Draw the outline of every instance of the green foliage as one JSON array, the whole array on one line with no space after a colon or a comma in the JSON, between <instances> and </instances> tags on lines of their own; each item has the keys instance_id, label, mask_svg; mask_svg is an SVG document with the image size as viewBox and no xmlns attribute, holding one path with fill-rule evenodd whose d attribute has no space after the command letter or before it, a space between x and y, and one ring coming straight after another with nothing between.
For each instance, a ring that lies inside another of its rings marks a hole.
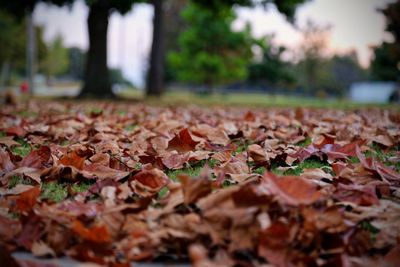
<instances>
[{"instance_id":1,"label":"green foliage","mask_svg":"<svg viewBox=\"0 0 400 267\"><path fill-rule=\"evenodd\" d=\"M385 81L396 81L399 77L399 68L398 70L399 59L396 58L396 53L393 44L388 43L384 42L379 46L374 48L374 58L371 64L371 69L373 77L380 80Z\"/></svg>"},{"instance_id":2,"label":"green foliage","mask_svg":"<svg viewBox=\"0 0 400 267\"><path fill-rule=\"evenodd\" d=\"M394 40L391 42L384 42L379 46L374 49L374 58L371 65L372 75L373 73L374 78L387 81L400 81L400 1L395 1L387 5L382 11L382 12L386 19L386 32L391 34Z\"/></svg>"},{"instance_id":3,"label":"green foliage","mask_svg":"<svg viewBox=\"0 0 400 267\"><path fill-rule=\"evenodd\" d=\"M8 1L3 1L0 5L0 68L9 65L9 72L4 81L7 84L13 83L12 77L25 75L26 59L26 24L25 20L17 17L12 13L3 8L3 2L10 2ZM39 27L35 27L36 36L37 54L39 63L43 60L46 54L46 46L43 40L43 28Z\"/></svg>"},{"instance_id":4,"label":"green foliage","mask_svg":"<svg viewBox=\"0 0 400 267\"><path fill-rule=\"evenodd\" d=\"M278 10L280 12L286 16L292 22L295 12L296 8L301 4L308 0L193 0L197 3L208 8L215 9L221 8L221 6L231 6L235 5L248 6L259 4L266 6L268 4L274 3Z\"/></svg>"},{"instance_id":5,"label":"green foliage","mask_svg":"<svg viewBox=\"0 0 400 267\"><path fill-rule=\"evenodd\" d=\"M68 54L68 50L64 47L63 43L63 39L61 35L58 35L49 45L46 57L43 63L42 62L42 67L44 71L48 77L52 77L57 75L64 74L68 69L69 61Z\"/></svg>"},{"instance_id":6,"label":"green foliage","mask_svg":"<svg viewBox=\"0 0 400 267\"><path fill-rule=\"evenodd\" d=\"M244 79L247 74L246 66L251 58L251 47L252 41L249 28L243 31L236 32L231 30L231 25L235 17L234 13L229 6L215 10L209 9L192 3L187 6L182 15L189 27L179 37L180 51L169 53L168 58L170 64L176 73L179 80L189 82L204 84L210 88L217 85Z\"/></svg>"}]
</instances>

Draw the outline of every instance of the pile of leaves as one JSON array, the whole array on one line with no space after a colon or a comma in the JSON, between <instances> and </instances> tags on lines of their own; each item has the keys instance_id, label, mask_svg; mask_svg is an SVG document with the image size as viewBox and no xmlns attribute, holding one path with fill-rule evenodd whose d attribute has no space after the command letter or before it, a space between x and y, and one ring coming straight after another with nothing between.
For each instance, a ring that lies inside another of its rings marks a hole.
<instances>
[{"instance_id":1,"label":"pile of leaves","mask_svg":"<svg viewBox=\"0 0 400 267\"><path fill-rule=\"evenodd\" d=\"M88 261L110 266L127 266L132 261L190 261L195 266L371 266L400 266L400 113L395 110L371 109L354 110L274 109L175 107L158 107L136 104L93 102L46 102L30 101L13 106L2 106L0 116L0 258L10 266L21 264L23 260L13 261L10 256L13 251L28 251L38 257L59 257L64 255L82 261Z\"/></svg>"}]
</instances>

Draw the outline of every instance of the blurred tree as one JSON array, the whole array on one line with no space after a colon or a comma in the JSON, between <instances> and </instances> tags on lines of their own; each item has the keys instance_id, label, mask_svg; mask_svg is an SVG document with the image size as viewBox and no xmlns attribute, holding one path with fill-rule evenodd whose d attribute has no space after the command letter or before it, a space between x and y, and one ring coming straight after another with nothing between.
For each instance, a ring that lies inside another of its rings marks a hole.
<instances>
[{"instance_id":1,"label":"blurred tree","mask_svg":"<svg viewBox=\"0 0 400 267\"><path fill-rule=\"evenodd\" d=\"M309 20L308 19L306 26L301 29L303 40L301 45L300 58L299 68L302 75L300 81L302 85L308 93L315 93L317 85L317 79L322 79L323 77L321 73L318 73L323 69L325 53L326 48L327 44L329 31L329 27L320 26Z\"/></svg>"},{"instance_id":2,"label":"blurred tree","mask_svg":"<svg viewBox=\"0 0 400 267\"><path fill-rule=\"evenodd\" d=\"M68 49L68 62L69 60L68 75L73 79L78 80L82 80L84 77L84 70L86 54L83 50L77 47L71 47L69 48Z\"/></svg>"},{"instance_id":3,"label":"blurred tree","mask_svg":"<svg viewBox=\"0 0 400 267\"><path fill-rule=\"evenodd\" d=\"M163 88L165 60L165 44L164 23L162 23L164 10L164 4L167 5L168 1L156 0L152 1L154 8L154 18L153 39L150 59L149 70L147 77L147 86L146 91L147 95L159 95L163 92ZM286 15L289 20L292 20L297 6L308 0L191 0L195 3L216 13L220 9L230 8L234 5L249 6L259 4L267 6L269 4L274 3L278 10L282 13ZM171 75L173 68L169 68L168 69L167 75ZM169 61L167 61L167 66L169 67ZM162 3L167 2L166 4Z\"/></svg>"},{"instance_id":4,"label":"blurred tree","mask_svg":"<svg viewBox=\"0 0 400 267\"><path fill-rule=\"evenodd\" d=\"M143 2L139 0L85 0L89 8L88 23L89 45L89 49L87 54L87 58L84 79L84 86L79 96L86 96L109 97L114 95L111 89L111 84L108 67L107 66L107 37L109 17L112 12L116 11L122 14L127 13L135 2Z\"/></svg>"},{"instance_id":5,"label":"blurred tree","mask_svg":"<svg viewBox=\"0 0 400 267\"><path fill-rule=\"evenodd\" d=\"M187 25L183 18L180 15L186 6L189 2L189 0L168 0L165 2L164 11L165 14L164 19L165 29L164 33L165 37L165 53L175 52L179 52L179 43L178 41L180 33L184 30ZM164 78L165 82L168 82L176 80L176 75L173 69L170 65L168 60L164 60Z\"/></svg>"},{"instance_id":6,"label":"blurred tree","mask_svg":"<svg viewBox=\"0 0 400 267\"><path fill-rule=\"evenodd\" d=\"M215 10L211 10L194 3L190 3L182 14L189 27L181 35L179 40L180 44L180 51L170 53L169 58L171 65L175 68L179 80L197 83L205 85L211 93L215 85L245 79L247 70L246 68L251 58L251 51L252 39L250 36L250 28L236 32L231 30L231 24L235 18L234 13L230 7L226 7Z\"/></svg>"},{"instance_id":7,"label":"blurred tree","mask_svg":"<svg viewBox=\"0 0 400 267\"><path fill-rule=\"evenodd\" d=\"M111 83L114 85L118 84L120 85L133 86L132 83L125 78L121 69L119 68L110 68L110 73Z\"/></svg>"},{"instance_id":8,"label":"blurred tree","mask_svg":"<svg viewBox=\"0 0 400 267\"><path fill-rule=\"evenodd\" d=\"M0 64L1 68L0 85L10 84L11 75L14 74L23 76L25 74L26 62L26 55L25 57L27 39L26 32L26 23L24 19L18 19L8 11L0 9ZM46 56L47 50L43 38L43 27L36 27L35 31L36 35L37 57L39 65L40 65Z\"/></svg>"},{"instance_id":9,"label":"blurred tree","mask_svg":"<svg viewBox=\"0 0 400 267\"><path fill-rule=\"evenodd\" d=\"M18 39L21 27L14 18L5 12L0 10L0 58L1 68L0 85L1 87L5 85L9 79L11 64L15 59L18 55L19 49L21 44L18 41Z\"/></svg>"},{"instance_id":10,"label":"blurred tree","mask_svg":"<svg viewBox=\"0 0 400 267\"><path fill-rule=\"evenodd\" d=\"M63 44L63 39L61 35L57 35L55 39L48 45L46 57L42 65L43 70L47 77L47 79L50 79L57 75L64 74L67 72L69 64L68 50Z\"/></svg>"},{"instance_id":11,"label":"blurred tree","mask_svg":"<svg viewBox=\"0 0 400 267\"><path fill-rule=\"evenodd\" d=\"M109 17L114 10L122 14L127 13L135 2L145 2L140 0L84 0L89 8L89 12L87 21L88 25L89 45L87 56L84 79L84 85L79 96L113 97L109 73L107 65L107 37ZM51 3L59 6L64 5L72 4L75 0L20 0L16 1L1 1L0 7L6 8L18 17L28 12L31 13L38 2L42 2Z\"/></svg>"},{"instance_id":12,"label":"blurred tree","mask_svg":"<svg viewBox=\"0 0 400 267\"><path fill-rule=\"evenodd\" d=\"M352 83L357 82L363 80L367 78L367 73L365 69L361 68L360 64L359 64L357 55L355 51L349 53L344 55L335 55L327 62L328 68L326 72L330 73L332 77L330 81L325 85L330 93L341 96L344 96L346 91L348 90Z\"/></svg>"},{"instance_id":13,"label":"blurred tree","mask_svg":"<svg viewBox=\"0 0 400 267\"><path fill-rule=\"evenodd\" d=\"M291 64L287 62L282 59L282 55L286 50L286 48L282 46L277 46L273 45L273 36L269 36L262 39L256 41L256 45L261 51L261 60L251 63L248 68L248 81L251 83L262 84L276 86L289 86L295 83L295 78L290 68Z\"/></svg>"},{"instance_id":14,"label":"blurred tree","mask_svg":"<svg viewBox=\"0 0 400 267\"><path fill-rule=\"evenodd\" d=\"M386 81L400 81L400 0L398 0L393 3L389 4L383 9L381 11L384 15L386 19L386 31L391 34L394 40L391 42L384 42L379 46L374 48L374 58L372 62L371 67L372 74L374 78Z\"/></svg>"},{"instance_id":15,"label":"blurred tree","mask_svg":"<svg viewBox=\"0 0 400 267\"><path fill-rule=\"evenodd\" d=\"M163 9L164 7L164 0L151 0L152 5L154 6L153 29L153 37L151 50L150 55L150 59L149 70L147 75L146 94L148 96L161 96L164 86L164 73L165 43L164 45L165 40L163 15L164 13Z\"/></svg>"}]
</instances>

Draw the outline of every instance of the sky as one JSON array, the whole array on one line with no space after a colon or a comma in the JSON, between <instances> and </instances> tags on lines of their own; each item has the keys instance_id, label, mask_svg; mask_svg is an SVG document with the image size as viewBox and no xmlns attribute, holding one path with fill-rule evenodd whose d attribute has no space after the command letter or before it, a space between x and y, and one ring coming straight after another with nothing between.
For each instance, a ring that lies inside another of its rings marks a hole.
<instances>
[{"instance_id":1,"label":"sky","mask_svg":"<svg viewBox=\"0 0 400 267\"><path fill-rule=\"evenodd\" d=\"M343 53L353 50L357 52L361 66L368 67L372 55L370 47L379 44L384 40L390 40L390 36L384 32L385 24L385 19L377 10L394 0L312 0L298 8L296 14L296 23L300 28L305 25L307 21L311 20L319 25L331 27L328 45L328 53ZM113 67L120 67L126 77L138 86L143 86L145 69L147 69L147 61L151 44L152 32L152 20L153 12L151 6L144 4L138 4L127 14L123 16L113 12L110 19L108 37L108 66ZM73 6L61 8L41 3L35 8L34 17L35 23L45 27L44 39L51 42L57 35L62 35L66 46L76 46L86 49L88 45L86 21L88 10L83 1L76 1ZM233 25L233 29L242 29L246 23L251 23L253 36L261 37L267 34L275 33L274 42L288 47L295 51L299 48L301 41L301 35L297 27L286 21L285 17L278 12L274 6L270 6L266 9L261 7L253 8L236 8L237 18Z\"/></svg>"}]
</instances>

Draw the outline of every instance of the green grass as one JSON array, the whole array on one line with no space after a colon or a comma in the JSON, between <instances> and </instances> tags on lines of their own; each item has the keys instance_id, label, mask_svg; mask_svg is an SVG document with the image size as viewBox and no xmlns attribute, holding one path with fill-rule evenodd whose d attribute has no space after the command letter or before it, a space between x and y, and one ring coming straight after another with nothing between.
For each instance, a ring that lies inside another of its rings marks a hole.
<instances>
[{"instance_id":1,"label":"green grass","mask_svg":"<svg viewBox=\"0 0 400 267\"><path fill-rule=\"evenodd\" d=\"M169 191L169 190L167 187L163 187L158 193L158 199L161 199L165 197Z\"/></svg>"},{"instance_id":2,"label":"green grass","mask_svg":"<svg viewBox=\"0 0 400 267\"><path fill-rule=\"evenodd\" d=\"M103 109L98 107L92 107L94 108L90 108L87 112L88 114L99 115L103 112Z\"/></svg>"},{"instance_id":3,"label":"green grass","mask_svg":"<svg viewBox=\"0 0 400 267\"><path fill-rule=\"evenodd\" d=\"M384 165L394 167L394 169L398 172L400 172L400 162L398 162L394 163L389 160L390 157L396 156L396 154L399 150L398 146L388 151L384 151L378 144L374 143L371 146L371 150L365 152L365 156L368 157L373 157L384 164ZM358 162L355 160L357 164L359 161L357 158Z\"/></svg>"},{"instance_id":4,"label":"green grass","mask_svg":"<svg viewBox=\"0 0 400 267\"><path fill-rule=\"evenodd\" d=\"M41 195L41 199L46 200L50 200L54 202L59 202L65 199L68 195L67 186L63 184L55 182L50 182L48 183L43 183L41 189L42 190Z\"/></svg>"},{"instance_id":5,"label":"green grass","mask_svg":"<svg viewBox=\"0 0 400 267\"><path fill-rule=\"evenodd\" d=\"M16 138L16 140L14 140L20 144L19 146L13 146L11 149L12 153L16 154L22 157L24 157L30 153L31 151L31 147L28 142L21 138Z\"/></svg>"},{"instance_id":6,"label":"green grass","mask_svg":"<svg viewBox=\"0 0 400 267\"><path fill-rule=\"evenodd\" d=\"M168 177L172 180L177 181L180 174L185 174L191 177L195 177L200 175L201 171L206 164L212 169L219 164L219 161L214 159L210 159L208 160L203 160L196 163L192 165L190 165L184 168L175 170L166 170L165 172Z\"/></svg>"},{"instance_id":7,"label":"green grass","mask_svg":"<svg viewBox=\"0 0 400 267\"><path fill-rule=\"evenodd\" d=\"M202 105L246 106L257 107L300 107L331 108L350 109L355 108L372 107L391 108L400 109L396 104L360 104L354 103L344 100L330 100L326 99L305 97L287 96L277 96L260 93L233 93L225 94L203 95L182 91L171 91L164 94L161 99L152 98L148 98L144 100L147 104L156 105L174 105L172 104L187 105L193 104ZM122 97L130 99L139 99L143 100L143 93L136 90L128 91L121 95Z\"/></svg>"},{"instance_id":8,"label":"green grass","mask_svg":"<svg viewBox=\"0 0 400 267\"><path fill-rule=\"evenodd\" d=\"M68 196L68 188L71 188L73 192L78 193L87 191L89 188L93 183L92 182L88 182L84 181L86 182L80 182L75 184L63 183L54 182L42 183L41 188L42 192L41 195L41 199L45 200L49 200L55 202L59 202L67 198Z\"/></svg>"},{"instance_id":9,"label":"green grass","mask_svg":"<svg viewBox=\"0 0 400 267\"><path fill-rule=\"evenodd\" d=\"M131 124L126 126L123 128L127 131L132 131L139 126L136 124Z\"/></svg>"},{"instance_id":10,"label":"green grass","mask_svg":"<svg viewBox=\"0 0 400 267\"><path fill-rule=\"evenodd\" d=\"M66 146L70 145L70 141L68 140L63 140L60 142L60 146L66 147Z\"/></svg>"},{"instance_id":11,"label":"green grass","mask_svg":"<svg viewBox=\"0 0 400 267\"><path fill-rule=\"evenodd\" d=\"M291 175L298 176L302 174L304 170L304 169L308 169L321 168L329 167L329 164L314 158L309 158L298 164L294 164L293 167L295 167L295 168L284 171L278 169L278 166L273 166L271 170L274 173L278 175Z\"/></svg>"},{"instance_id":12,"label":"green grass","mask_svg":"<svg viewBox=\"0 0 400 267\"><path fill-rule=\"evenodd\" d=\"M377 241L376 240L377 235L380 231L381 230L375 227L368 221L365 220L360 223L360 227L364 230L368 232L369 232L371 241L373 242Z\"/></svg>"},{"instance_id":13,"label":"green grass","mask_svg":"<svg viewBox=\"0 0 400 267\"><path fill-rule=\"evenodd\" d=\"M252 172L257 174L262 175L265 173L266 169L264 167L260 167L258 168L253 170Z\"/></svg>"},{"instance_id":14,"label":"green grass","mask_svg":"<svg viewBox=\"0 0 400 267\"><path fill-rule=\"evenodd\" d=\"M199 176L202 168L202 166L195 166L193 167L189 167L181 169L175 170L170 170L166 171L167 176L172 180L174 181L178 181L178 176L182 174L185 174L191 177Z\"/></svg>"},{"instance_id":15,"label":"green grass","mask_svg":"<svg viewBox=\"0 0 400 267\"><path fill-rule=\"evenodd\" d=\"M307 137L306 139L296 144L298 146L302 147L306 147L312 143L312 141L310 137Z\"/></svg>"},{"instance_id":16,"label":"green grass","mask_svg":"<svg viewBox=\"0 0 400 267\"><path fill-rule=\"evenodd\" d=\"M82 183L73 184L71 187L74 192L79 193L84 192L88 190L92 184L93 183L84 182L80 182Z\"/></svg>"},{"instance_id":17,"label":"green grass","mask_svg":"<svg viewBox=\"0 0 400 267\"><path fill-rule=\"evenodd\" d=\"M17 175L13 175L10 180L8 184L8 186L10 189L15 187L15 186L19 184L30 185L32 184L32 181L29 179L25 179L24 177Z\"/></svg>"},{"instance_id":18,"label":"green grass","mask_svg":"<svg viewBox=\"0 0 400 267\"><path fill-rule=\"evenodd\" d=\"M18 115L24 118L33 118L38 116L38 113L36 112L25 110L20 112L19 111Z\"/></svg>"}]
</instances>

